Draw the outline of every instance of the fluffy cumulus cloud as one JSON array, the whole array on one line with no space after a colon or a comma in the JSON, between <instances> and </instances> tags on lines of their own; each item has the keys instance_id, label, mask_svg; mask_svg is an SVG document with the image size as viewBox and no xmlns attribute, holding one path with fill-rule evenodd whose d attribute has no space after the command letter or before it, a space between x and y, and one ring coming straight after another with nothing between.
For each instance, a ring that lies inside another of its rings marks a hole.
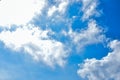
<instances>
[{"instance_id":1,"label":"fluffy cumulus cloud","mask_svg":"<svg viewBox=\"0 0 120 80\"><path fill-rule=\"evenodd\" d=\"M120 59L119 61L120 57L120 41L116 40L112 41L111 41L108 46L110 47L112 51L108 53L108 54L107 56L102 58L101 60L93 59L89 59L85 60L85 62L86 63L80 64L80 69L78 70L78 74L83 78L86 80L120 80L120 69L119 71L120 63Z\"/></svg>"},{"instance_id":2,"label":"fluffy cumulus cloud","mask_svg":"<svg viewBox=\"0 0 120 80\"><path fill-rule=\"evenodd\" d=\"M41 14L41 12L44 7L46 3L45 4L45 0L1 0L0 3L0 26L9 26L14 24L17 25L23 25L27 23L31 20L32 20L33 17L37 14Z\"/></svg>"},{"instance_id":3,"label":"fluffy cumulus cloud","mask_svg":"<svg viewBox=\"0 0 120 80\"><path fill-rule=\"evenodd\" d=\"M38 61L42 61L46 63L47 65L52 66L57 64L61 66L63 66L65 62L65 59L67 55L67 50L66 52L65 47L62 43L51 38L49 35L51 35L54 33L50 30L44 30L44 31L39 28L40 27L36 27L33 25L29 25L21 27L20 27L13 31L6 30L1 32L0 35L0 41L2 41L5 45L7 47L15 51L24 51L30 55L36 60Z\"/></svg>"},{"instance_id":4,"label":"fluffy cumulus cloud","mask_svg":"<svg viewBox=\"0 0 120 80\"><path fill-rule=\"evenodd\" d=\"M50 0L10 0L12 1L6 0L2 0L0 3L0 12L1 10L0 17L0 30L1 28L0 35L0 42L3 42L6 47L14 51L21 51L25 53L27 53L32 56L34 60L43 62L48 65L51 66L57 65L62 66L65 64L66 60L65 60L69 54L68 55L74 46L78 51L88 45L98 43L103 41L105 37L102 33L104 31L98 26L96 21L92 19L89 17L95 14L96 14L96 9L97 1L95 0L82 0L82 4L83 4L82 9L83 14L82 19L88 20L87 24L86 29L82 29L78 31L72 29L71 25L72 23L72 19L65 15L70 13L67 12L69 12L70 6L74 5L74 3L79 3L81 0L72 1L66 0L54 0L50 2L48 1ZM59 30L57 29L53 29L54 25L59 28L60 28L60 32L58 33L57 34L55 30ZM39 23L38 27L37 25L33 23L36 21L36 17L38 19ZM67 42L62 42L63 37L66 41ZM47 24L47 29L43 29L44 26L45 28ZM17 26L14 29L13 25ZM4 28L5 26L11 28Z\"/></svg>"},{"instance_id":5,"label":"fluffy cumulus cloud","mask_svg":"<svg viewBox=\"0 0 120 80\"><path fill-rule=\"evenodd\" d=\"M14 30L6 30L6 29L0 32L0 41L4 43L6 47L12 49L14 51L23 51L27 53L33 57L36 61L41 61L46 63L47 65L52 66L56 65L63 66L65 63L65 59L67 58L68 54L70 48L71 48L72 51L72 47L71 47L67 48L67 45L59 41L58 41L51 37L51 35L55 35L57 34L50 29L43 30L38 27L31 24L28 25L19 27ZM95 21L90 21L88 24L88 25L87 29L84 29L79 32L75 31L74 32L71 28L69 31L70 32L65 32L64 35L68 34L67 35L66 38L70 37L69 38L69 41L67 41L69 44L77 48L78 51L83 48L87 45L93 44L96 43L102 42L104 38L104 34L103 36L102 31L103 33L102 29L99 28ZM71 42L72 40L72 44Z\"/></svg>"},{"instance_id":6,"label":"fluffy cumulus cloud","mask_svg":"<svg viewBox=\"0 0 120 80\"><path fill-rule=\"evenodd\" d=\"M77 72L80 77L84 79L82 80L118 80L120 79L119 74L120 76L119 66L120 68L120 60L119 62L120 54L120 41L116 40L114 40L109 43L108 44L108 45L111 50L112 51L108 53L108 55L99 60L98 60L94 58L90 59L86 59L84 62L84 63L79 64L79 68L80 67L78 71ZM99 11L96 9L98 4L98 0L81 0L82 4L82 9L83 13L82 20L84 21L86 20L90 21L92 18L93 15L94 17L99 14ZM94 22L91 23L89 22L88 30L86 32L89 33L85 35L83 34L80 36L87 36L86 39L84 37L83 42L86 42L87 44L101 41L103 39L104 42L107 38L106 39L104 35L99 35L97 34L101 32L101 31L97 26L96 28L97 24L97 21L96 23ZM76 42L80 40L81 40L83 39L79 39L81 38L76 36L75 42ZM85 32L84 30L82 31ZM89 40L86 40L87 39Z\"/></svg>"},{"instance_id":7,"label":"fluffy cumulus cloud","mask_svg":"<svg viewBox=\"0 0 120 80\"><path fill-rule=\"evenodd\" d=\"M43 20L43 17L47 16L47 18L54 15L54 13L58 13L62 15L66 10L68 3L68 1L66 0L56 0L52 1L56 4L52 4L47 0L10 0L12 1L6 0L2 0L0 3L0 12L1 10L0 17L0 29L2 26L2 30L0 32L0 41L3 42L6 47L14 51L19 52L17 51L27 53L32 56L34 60L43 62L44 63L50 66L52 66L57 65L62 66L65 64L66 60L65 60L68 55L68 51L70 50L67 50L65 45L61 42L60 42L50 36L54 34L57 35L51 29L51 28L45 30L41 29L41 26L36 26L32 23L31 23L33 19L39 17L40 15L42 19L38 19L41 21ZM47 19L45 20L44 18L45 22L44 24L47 24ZM14 29L13 25L17 26ZM46 13L44 16L44 11L46 11ZM50 25L52 24L51 22ZM10 27L8 28L5 27ZM55 11L54 9L55 7Z\"/></svg>"}]
</instances>

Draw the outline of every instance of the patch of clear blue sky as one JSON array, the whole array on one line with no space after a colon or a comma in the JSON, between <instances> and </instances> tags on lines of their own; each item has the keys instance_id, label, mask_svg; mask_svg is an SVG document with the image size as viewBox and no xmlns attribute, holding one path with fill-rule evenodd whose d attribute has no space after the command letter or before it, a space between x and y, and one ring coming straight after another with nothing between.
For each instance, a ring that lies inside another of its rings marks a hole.
<instances>
[{"instance_id":1,"label":"patch of clear blue sky","mask_svg":"<svg viewBox=\"0 0 120 80\"><path fill-rule=\"evenodd\" d=\"M13 77L11 79L12 80L83 80L79 78L76 72L78 68L78 64L82 62L83 62L84 59L89 58L95 58L99 59L107 55L107 53L109 50L101 44L97 44L88 46L79 54L76 54L76 52L74 48L73 50L71 54L67 60L68 62L65 66L64 68L59 67L57 66L53 69L43 64L36 62L32 61L31 57L26 54L15 52L12 51L4 48L2 43L0 43L0 70L7 70ZM105 35L110 38L115 39L120 39L120 4L120 0L100 0L100 4L98 8L103 9L103 13L101 16L101 17L96 18L97 22L104 28L105 28L109 29L107 30ZM70 18L74 15L75 16L79 16L73 21L72 26L72 28L75 30L79 28L80 29L87 25L86 24L81 22L80 17L82 15L79 11L80 4L78 3L73 4L75 5L70 6L69 14L67 14L67 17ZM58 29L67 25L62 25L65 23L63 22L62 22L58 24L52 24L54 30L60 30ZM36 23L35 21L36 25L42 26L45 26L45 23L51 21L46 19L46 20L42 20L42 22L39 21L39 19ZM13 76L17 76L18 77L15 77ZM53 1L52 3L54 3ZM42 18L44 19L44 17ZM64 37L63 38L64 40Z\"/></svg>"},{"instance_id":2,"label":"patch of clear blue sky","mask_svg":"<svg viewBox=\"0 0 120 80\"><path fill-rule=\"evenodd\" d=\"M106 36L114 39L119 39L120 41L120 19L119 21L120 17L120 0L100 0L101 4L100 3L100 7L103 11L103 12L102 16L98 19L99 23L101 23L101 25L107 29L106 34Z\"/></svg>"}]
</instances>

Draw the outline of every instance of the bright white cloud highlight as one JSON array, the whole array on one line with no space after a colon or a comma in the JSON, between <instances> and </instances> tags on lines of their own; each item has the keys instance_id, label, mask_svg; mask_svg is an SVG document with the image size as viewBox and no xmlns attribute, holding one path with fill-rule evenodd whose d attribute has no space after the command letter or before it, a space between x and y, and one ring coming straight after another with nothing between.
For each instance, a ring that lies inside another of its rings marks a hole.
<instances>
[{"instance_id":1,"label":"bright white cloud highlight","mask_svg":"<svg viewBox=\"0 0 120 80\"><path fill-rule=\"evenodd\" d=\"M32 20L32 19L35 15L36 14L41 14L41 12L42 10L45 5L45 0L1 0L0 3L0 26L9 26L13 24L18 25L23 25L27 23L31 20Z\"/></svg>"},{"instance_id":2,"label":"bright white cloud highlight","mask_svg":"<svg viewBox=\"0 0 120 80\"><path fill-rule=\"evenodd\" d=\"M20 27L18 28L14 31L2 31L0 34L0 41L2 41L5 45L6 47L11 49L15 51L24 51L33 57L35 60L45 62L47 65L52 66L56 65L57 63L59 66L63 66L65 62L65 58L67 57L67 50L65 50L65 46L60 42L53 39L50 39L49 33L50 34L54 33L50 30L44 30L44 31L39 28L32 25L28 25L26 26Z\"/></svg>"},{"instance_id":3,"label":"bright white cloud highlight","mask_svg":"<svg viewBox=\"0 0 120 80\"><path fill-rule=\"evenodd\" d=\"M87 80L120 80L120 69L119 71L120 65L120 41L116 40L112 41L109 43L109 46L112 50L112 52L109 52L107 56L102 58L101 60L92 59L88 59L84 61L86 62L82 64L80 64L80 69L78 70L78 74L83 78Z\"/></svg>"}]
</instances>

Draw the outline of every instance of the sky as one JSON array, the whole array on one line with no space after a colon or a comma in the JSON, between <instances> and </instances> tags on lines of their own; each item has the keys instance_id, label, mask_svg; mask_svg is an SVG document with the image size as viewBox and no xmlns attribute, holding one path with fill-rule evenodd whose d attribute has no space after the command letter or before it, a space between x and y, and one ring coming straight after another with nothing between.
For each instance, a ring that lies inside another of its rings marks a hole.
<instances>
[{"instance_id":1,"label":"sky","mask_svg":"<svg viewBox=\"0 0 120 80\"><path fill-rule=\"evenodd\" d=\"M120 68L119 70L120 64L120 26L120 1L118 0L0 0L0 80L120 80Z\"/></svg>"}]
</instances>

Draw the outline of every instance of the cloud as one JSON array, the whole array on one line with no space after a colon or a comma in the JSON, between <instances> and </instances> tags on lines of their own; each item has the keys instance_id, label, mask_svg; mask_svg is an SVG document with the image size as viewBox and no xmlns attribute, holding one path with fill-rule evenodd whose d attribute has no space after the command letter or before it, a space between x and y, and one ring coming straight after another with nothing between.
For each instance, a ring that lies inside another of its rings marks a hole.
<instances>
[{"instance_id":1,"label":"cloud","mask_svg":"<svg viewBox=\"0 0 120 80\"><path fill-rule=\"evenodd\" d=\"M65 1L61 1L58 6L52 5L54 6L51 6L48 10L48 17L50 17L56 12L60 12L58 13L63 14L65 11L67 7L68 3L68 1L66 0Z\"/></svg>"},{"instance_id":2,"label":"cloud","mask_svg":"<svg viewBox=\"0 0 120 80\"><path fill-rule=\"evenodd\" d=\"M84 20L88 20L90 17L94 15L95 17L95 15L99 15L99 13L96 8L97 8L98 2L98 0L81 0L82 4L82 10L83 14L82 18L83 22Z\"/></svg>"},{"instance_id":3,"label":"cloud","mask_svg":"<svg viewBox=\"0 0 120 80\"><path fill-rule=\"evenodd\" d=\"M98 26L95 20L92 20L88 22L88 25L86 29L83 28L83 29L77 31L73 31L71 28L68 33L64 32L63 31L64 35L68 35L70 38L70 39L77 49L77 51L78 51L82 50L85 46L93 44L100 43L104 42L105 40L106 39L104 34L102 33L104 32L103 29Z\"/></svg>"},{"instance_id":4,"label":"cloud","mask_svg":"<svg viewBox=\"0 0 120 80\"><path fill-rule=\"evenodd\" d=\"M51 4L48 0L24 0L18 1L14 0L10 1L6 0L2 0L0 7L1 12L0 17L0 25L2 26L6 26L8 27L14 24L18 26L16 27L12 31L12 28L8 29L3 29L0 33L0 41L4 43L6 47L14 51L18 51L26 53L32 56L34 60L43 62L44 63L50 66L52 66L57 65L62 66L65 64L68 54L70 48L72 52L72 48L75 47L78 51L83 49L85 46L93 44L100 43L104 41L105 37L103 34L103 30L98 26L96 21L88 18L93 15L96 7L96 0L95 2L91 1L91 2L83 0L83 4L82 11L84 12L83 17L85 16L85 19L88 19L87 25L86 29L84 28L78 31L74 31L70 25L72 25L72 20L67 17L69 16L65 16L68 10L70 5L74 6L74 2L77 3L77 1L72 0L71 2L67 0L54 0L55 4ZM38 22L36 22L36 20L32 21L38 23L39 26L34 26L37 25L31 22L30 21L34 18L38 18ZM89 11L88 11L90 6L90 9L93 5L93 8ZM36 14L40 14L37 17ZM72 13L67 13L67 15L70 14ZM42 29L44 26L44 30ZM65 42L62 40L66 40ZM64 30L63 31L63 32L60 31Z\"/></svg>"},{"instance_id":5,"label":"cloud","mask_svg":"<svg viewBox=\"0 0 120 80\"><path fill-rule=\"evenodd\" d=\"M94 16L94 17L99 14L99 11L95 8L97 8L99 2L97 1L99 0L78 0L76 1L72 1L73 4L77 2L77 3L81 2L82 5L81 8L80 8L83 13L83 15L81 17L82 21L83 20L82 24L86 24L88 25L84 28L80 29L79 28L75 30L71 29L73 28L69 26L69 27L68 31L64 31L63 29L63 34L67 36L69 36L69 38L72 44L71 45L75 47L78 52L82 50L84 50L82 49L88 45L90 45L98 43L102 43L106 42L107 39L105 35L104 34L104 29L98 25L97 21L93 18L91 17ZM84 22L86 19L87 21L84 23ZM77 17L76 15L75 17Z\"/></svg>"},{"instance_id":6,"label":"cloud","mask_svg":"<svg viewBox=\"0 0 120 80\"><path fill-rule=\"evenodd\" d=\"M112 51L108 53L108 55L104 57L100 60L94 59L90 59L84 60L86 61L82 64L80 64L80 69L78 71L78 76L79 74L82 78L90 80L120 80L120 75L119 77L120 73L120 69L119 71L120 63L120 59L119 61L120 57L120 41L116 40L111 41L108 45L111 49Z\"/></svg>"},{"instance_id":7,"label":"cloud","mask_svg":"<svg viewBox=\"0 0 120 80\"><path fill-rule=\"evenodd\" d=\"M56 65L56 64L60 66L63 66L65 62L65 58L67 57L67 50L65 50L65 46L61 42L57 41L56 40L51 38L50 35L51 35L54 33L50 30L42 30L38 27L33 26L35 25L29 25L31 24L24 26L20 27L13 31L6 30L1 32L0 35L0 41L2 41L5 45L8 49L9 48L14 51L20 51L24 52L23 51L27 53L33 57L36 61L41 61L46 63L47 65L52 66Z\"/></svg>"},{"instance_id":8,"label":"cloud","mask_svg":"<svg viewBox=\"0 0 120 80\"><path fill-rule=\"evenodd\" d=\"M61 35L61 37L64 37L64 39L68 40L67 43L58 41L51 36L53 35L57 36L60 35L54 32L50 29L43 30L39 27L32 24L31 24L24 26L18 27L14 30L4 30L0 32L0 41L4 43L6 47L14 51L18 51L22 52L27 53L32 56L34 60L43 62L48 65L51 66L57 65L62 66L65 64L67 56L69 56L68 52L70 53L69 49L70 50L72 50L72 49L71 45L75 47L78 51L82 50L85 46L93 44L100 43L104 41L105 37L103 34L103 30L98 26L94 20L90 20L86 29L83 29L79 31L74 31L71 29L67 32L65 32L62 36L62 32Z\"/></svg>"},{"instance_id":9,"label":"cloud","mask_svg":"<svg viewBox=\"0 0 120 80\"><path fill-rule=\"evenodd\" d=\"M0 10L1 10L0 17L0 27L11 27L8 29L5 28L0 31L0 42L3 42L5 46L6 47L14 51L19 52L26 53L32 56L34 60L43 62L44 63L52 67L56 65L63 66L66 62L66 58L68 55L68 53L67 46L61 42L56 40L49 35L53 35L54 33L51 29L51 25L49 28L50 29L43 30L42 31L41 26L36 26L30 22L32 20L40 15L43 17L44 17L48 14L41 14L45 11L42 9L46 8L50 10L51 8L45 6L49 6L51 5L56 7L56 11L60 13L60 14L64 14L68 4L68 1L56 1L56 3L55 5L49 4L49 1L47 0L20 0L22 1L17 0L13 0L11 1L7 0L3 0L1 1ZM40 23L46 25L48 21L42 18L40 21L45 20L45 23ZM12 27L12 25L16 25L16 27ZM50 22L50 25L53 23L51 22ZM40 14L37 16L35 15ZM59 24L59 19L58 22ZM55 34L56 36L56 33Z\"/></svg>"},{"instance_id":10,"label":"cloud","mask_svg":"<svg viewBox=\"0 0 120 80\"><path fill-rule=\"evenodd\" d=\"M1 0L0 3L0 26L5 26L9 27L8 26L10 27L12 25L23 25L27 23L32 20L33 17L37 14L41 14L41 12L44 7L46 3L45 2L47 1L43 0Z\"/></svg>"}]
</instances>

